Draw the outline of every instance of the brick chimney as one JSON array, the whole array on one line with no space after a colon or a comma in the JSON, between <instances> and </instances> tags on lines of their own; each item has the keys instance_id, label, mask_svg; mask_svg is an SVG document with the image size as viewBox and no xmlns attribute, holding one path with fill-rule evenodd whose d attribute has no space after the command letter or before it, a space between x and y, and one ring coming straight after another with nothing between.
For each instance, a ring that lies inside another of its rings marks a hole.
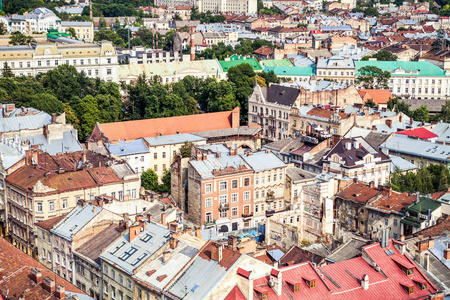
<instances>
[{"instance_id":1,"label":"brick chimney","mask_svg":"<svg viewBox=\"0 0 450 300\"><path fill-rule=\"evenodd\" d=\"M274 283L273 289L275 293L279 296L281 296L283 287L282 286L282 273L278 270L273 268L270 274L270 278Z\"/></svg>"},{"instance_id":2,"label":"brick chimney","mask_svg":"<svg viewBox=\"0 0 450 300\"><path fill-rule=\"evenodd\" d=\"M196 228L195 231L195 235L196 237L201 239L201 230L202 232L201 228Z\"/></svg>"},{"instance_id":3,"label":"brick chimney","mask_svg":"<svg viewBox=\"0 0 450 300\"><path fill-rule=\"evenodd\" d=\"M369 287L369 278L367 274L363 275L363 277L361 281L361 285L364 290L367 290Z\"/></svg>"},{"instance_id":4,"label":"brick chimney","mask_svg":"<svg viewBox=\"0 0 450 300\"><path fill-rule=\"evenodd\" d=\"M444 249L443 258L447 260L450 260L450 248L446 248L448 249Z\"/></svg>"},{"instance_id":5,"label":"brick chimney","mask_svg":"<svg viewBox=\"0 0 450 300\"><path fill-rule=\"evenodd\" d=\"M31 278L37 285L41 283L42 281L42 275L41 271L36 268L32 268L31 271Z\"/></svg>"},{"instance_id":6,"label":"brick chimney","mask_svg":"<svg viewBox=\"0 0 450 300\"><path fill-rule=\"evenodd\" d=\"M51 113L52 123L56 123L56 113L52 113L52 115Z\"/></svg>"},{"instance_id":7,"label":"brick chimney","mask_svg":"<svg viewBox=\"0 0 450 300\"><path fill-rule=\"evenodd\" d=\"M135 237L139 235L141 231L141 226L138 224L134 224L136 225L130 226L129 231L129 242L131 242L133 241Z\"/></svg>"},{"instance_id":8,"label":"brick chimney","mask_svg":"<svg viewBox=\"0 0 450 300\"><path fill-rule=\"evenodd\" d=\"M43 286L45 290L49 293L53 294L54 293L56 289L55 288L55 281L49 277L45 277L43 281L44 281L44 285Z\"/></svg>"},{"instance_id":9,"label":"brick chimney","mask_svg":"<svg viewBox=\"0 0 450 300\"><path fill-rule=\"evenodd\" d=\"M232 249L233 251L237 251L237 237L232 235L229 235L228 238L228 247Z\"/></svg>"},{"instance_id":10,"label":"brick chimney","mask_svg":"<svg viewBox=\"0 0 450 300\"><path fill-rule=\"evenodd\" d=\"M57 299L64 299L65 297L65 290L64 286L59 285L59 286L56 287L56 290L55 295Z\"/></svg>"},{"instance_id":11,"label":"brick chimney","mask_svg":"<svg viewBox=\"0 0 450 300\"><path fill-rule=\"evenodd\" d=\"M170 239L170 247L171 249L175 249L176 248L178 243L178 239L174 236L173 235Z\"/></svg>"},{"instance_id":12,"label":"brick chimney","mask_svg":"<svg viewBox=\"0 0 450 300\"><path fill-rule=\"evenodd\" d=\"M414 120L413 118L410 118L410 124L412 127Z\"/></svg>"},{"instance_id":13,"label":"brick chimney","mask_svg":"<svg viewBox=\"0 0 450 300\"><path fill-rule=\"evenodd\" d=\"M166 214L165 213L161 213L161 224L165 226L166 224Z\"/></svg>"},{"instance_id":14,"label":"brick chimney","mask_svg":"<svg viewBox=\"0 0 450 300\"><path fill-rule=\"evenodd\" d=\"M148 222L152 222L153 221L153 217L152 214L148 213L147 214L147 220Z\"/></svg>"},{"instance_id":15,"label":"brick chimney","mask_svg":"<svg viewBox=\"0 0 450 300\"><path fill-rule=\"evenodd\" d=\"M141 215L136 215L135 220L136 222L140 222L143 218L143 216Z\"/></svg>"},{"instance_id":16,"label":"brick chimney","mask_svg":"<svg viewBox=\"0 0 450 300\"><path fill-rule=\"evenodd\" d=\"M211 247L211 259L216 261L220 263L223 257L223 247L220 243L216 242L212 242Z\"/></svg>"},{"instance_id":17,"label":"brick chimney","mask_svg":"<svg viewBox=\"0 0 450 300\"><path fill-rule=\"evenodd\" d=\"M171 256L171 252L169 251L165 251L163 254L163 263L165 263L170 260Z\"/></svg>"},{"instance_id":18,"label":"brick chimney","mask_svg":"<svg viewBox=\"0 0 450 300\"><path fill-rule=\"evenodd\" d=\"M386 120L385 122L388 127L391 128L392 128L392 120Z\"/></svg>"}]
</instances>

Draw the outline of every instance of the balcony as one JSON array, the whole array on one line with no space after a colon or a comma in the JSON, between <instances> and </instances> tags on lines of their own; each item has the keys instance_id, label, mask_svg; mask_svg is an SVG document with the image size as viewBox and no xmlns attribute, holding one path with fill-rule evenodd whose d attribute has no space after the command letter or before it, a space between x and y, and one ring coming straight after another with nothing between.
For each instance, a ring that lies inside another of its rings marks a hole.
<instances>
[{"instance_id":1,"label":"balcony","mask_svg":"<svg viewBox=\"0 0 450 300\"><path fill-rule=\"evenodd\" d=\"M269 130L274 131L276 130L276 127L272 125L269 125L268 128Z\"/></svg>"},{"instance_id":2,"label":"balcony","mask_svg":"<svg viewBox=\"0 0 450 300\"><path fill-rule=\"evenodd\" d=\"M275 118L275 116L271 115L269 115L268 118L274 120Z\"/></svg>"},{"instance_id":3,"label":"balcony","mask_svg":"<svg viewBox=\"0 0 450 300\"><path fill-rule=\"evenodd\" d=\"M229 204L227 203L222 203L224 204L220 204L219 207L219 211L222 211L229 210Z\"/></svg>"},{"instance_id":4,"label":"balcony","mask_svg":"<svg viewBox=\"0 0 450 300\"><path fill-rule=\"evenodd\" d=\"M243 217L244 219L253 217L253 213L243 213L242 215L242 219Z\"/></svg>"},{"instance_id":5,"label":"balcony","mask_svg":"<svg viewBox=\"0 0 450 300\"><path fill-rule=\"evenodd\" d=\"M215 220L211 220L213 221L205 221L204 225L206 226L204 227L210 227L215 225L216 224Z\"/></svg>"},{"instance_id":6,"label":"balcony","mask_svg":"<svg viewBox=\"0 0 450 300\"><path fill-rule=\"evenodd\" d=\"M266 213L266 217L269 217L275 214L275 210L271 209L273 210L267 210Z\"/></svg>"},{"instance_id":7,"label":"balcony","mask_svg":"<svg viewBox=\"0 0 450 300\"><path fill-rule=\"evenodd\" d=\"M274 193L273 191L269 191L271 192L267 192L266 197L266 202L273 202L275 200Z\"/></svg>"}]
</instances>

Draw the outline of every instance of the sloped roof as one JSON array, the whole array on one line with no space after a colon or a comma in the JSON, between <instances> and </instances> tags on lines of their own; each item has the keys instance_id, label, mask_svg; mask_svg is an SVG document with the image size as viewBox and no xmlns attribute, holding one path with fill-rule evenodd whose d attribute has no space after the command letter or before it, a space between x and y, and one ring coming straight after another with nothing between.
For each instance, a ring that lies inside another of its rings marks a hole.
<instances>
[{"instance_id":1,"label":"sloped roof","mask_svg":"<svg viewBox=\"0 0 450 300\"><path fill-rule=\"evenodd\" d=\"M173 135L179 133L188 133L222 129L233 128L232 117L232 112L240 112L238 107L231 111L220 112L192 115L163 118L139 120L110 123L97 124L104 136L111 141L116 140L124 140L128 138L135 139L145 137L153 137L161 135Z\"/></svg>"},{"instance_id":2,"label":"sloped roof","mask_svg":"<svg viewBox=\"0 0 450 300\"><path fill-rule=\"evenodd\" d=\"M258 71L262 70L262 69L258 62L255 58L250 58L233 56L229 58L231 59L229 60L220 60L219 62L222 68L223 72L228 72L228 71L231 67L238 66L238 65L246 63L251 65L254 71Z\"/></svg>"},{"instance_id":3,"label":"sloped roof","mask_svg":"<svg viewBox=\"0 0 450 300\"><path fill-rule=\"evenodd\" d=\"M404 135L417 137L421 139L425 140L437 137L439 136L437 135L425 128L421 127L419 128L412 129L410 130L406 130L398 132L396 133L399 134Z\"/></svg>"},{"instance_id":4,"label":"sloped roof","mask_svg":"<svg viewBox=\"0 0 450 300\"><path fill-rule=\"evenodd\" d=\"M350 200L354 202L357 202L362 204L366 204L369 200L373 198L381 192L376 189L377 188L372 188L362 183L351 183L351 184L344 188L343 190L336 194L336 198L341 198L346 200Z\"/></svg>"},{"instance_id":5,"label":"sloped roof","mask_svg":"<svg viewBox=\"0 0 450 300\"><path fill-rule=\"evenodd\" d=\"M292 88L284 86L273 84L268 88L266 101L273 103L279 104L280 105L289 106L289 107L293 105L298 97L301 91L300 89Z\"/></svg>"},{"instance_id":6,"label":"sloped roof","mask_svg":"<svg viewBox=\"0 0 450 300\"><path fill-rule=\"evenodd\" d=\"M371 99L377 104L387 104L389 100L390 99L394 97L392 95L389 89L383 90L365 89L361 89L357 91L363 99L368 100L366 99Z\"/></svg>"},{"instance_id":7,"label":"sloped roof","mask_svg":"<svg viewBox=\"0 0 450 300\"><path fill-rule=\"evenodd\" d=\"M393 72L400 68L407 72L408 72L408 76L445 76L445 71L437 66L429 62L421 61L355 61L356 76L361 75L359 71L362 68L366 66L374 66L379 68L385 71ZM402 73L398 74L391 73L392 76L405 76Z\"/></svg>"}]
</instances>

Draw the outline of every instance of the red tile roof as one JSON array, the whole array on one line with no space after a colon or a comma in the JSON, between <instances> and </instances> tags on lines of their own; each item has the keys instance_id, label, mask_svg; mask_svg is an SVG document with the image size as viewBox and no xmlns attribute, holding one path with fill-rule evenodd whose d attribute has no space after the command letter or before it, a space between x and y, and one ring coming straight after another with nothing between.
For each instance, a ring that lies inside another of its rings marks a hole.
<instances>
[{"instance_id":1,"label":"red tile roof","mask_svg":"<svg viewBox=\"0 0 450 300\"><path fill-rule=\"evenodd\" d=\"M383 90L363 89L359 90L358 91L358 92L363 99L365 103L368 99L372 99L376 104L387 104L389 100L393 97L389 89Z\"/></svg>"},{"instance_id":2,"label":"red tile roof","mask_svg":"<svg viewBox=\"0 0 450 300\"><path fill-rule=\"evenodd\" d=\"M234 287L224 299L225 300L247 300L238 286L234 286Z\"/></svg>"},{"instance_id":3,"label":"red tile roof","mask_svg":"<svg viewBox=\"0 0 450 300\"><path fill-rule=\"evenodd\" d=\"M8 294L13 299L18 299L22 294L25 299L58 299L46 291L45 291L42 284L36 285L30 278L31 268L37 268L42 274L42 279L48 276L55 281L55 286L61 285L64 286L66 292L78 293L84 295L84 293L72 284L49 270L39 262L18 249L4 239L0 237L0 266L4 269L3 273L4 277L0 282L0 292L4 295Z\"/></svg>"},{"instance_id":4,"label":"red tile roof","mask_svg":"<svg viewBox=\"0 0 450 300\"><path fill-rule=\"evenodd\" d=\"M307 115L321 118L328 119L334 114L334 110L327 109L323 109L318 107L315 107L307 112ZM342 112L338 112L338 114L342 119L346 119L350 117L350 114L347 114Z\"/></svg>"},{"instance_id":5,"label":"red tile roof","mask_svg":"<svg viewBox=\"0 0 450 300\"><path fill-rule=\"evenodd\" d=\"M374 187L372 187L372 188L362 183L352 183L346 187L340 192L336 194L336 198L337 197L347 200L360 203L365 204L371 199L375 197L376 195L380 193L381 192Z\"/></svg>"},{"instance_id":6,"label":"red tile roof","mask_svg":"<svg viewBox=\"0 0 450 300\"><path fill-rule=\"evenodd\" d=\"M430 131L425 128L421 127L420 128L416 128L414 129L397 132L397 134L401 134L404 135L417 137L421 139L428 139L437 137L439 136Z\"/></svg>"},{"instance_id":7,"label":"red tile roof","mask_svg":"<svg viewBox=\"0 0 450 300\"><path fill-rule=\"evenodd\" d=\"M391 211L400 212L410 204L414 202L416 198L416 195L409 195L406 193L402 193L392 192L390 196L385 194L381 194L374 200L369 202L368 206L381 210L390 212Z\"/></svg>"},{"instance_id":8,"label":"red tile roof","mask_svg":"<svg viewBox=\"0 0 450 300\"><path fill-rule=\"evenodd\" d=\"M232 111L219 112L163 118L127 121L111 123L97 124L102 134L111 141L117 140L134 139L145 137L153 137L161 135L171 135L179 133L189 133L214 130L223 129L234 128L239 126L239 106Z\"/></svg>"},{"instance_id":9,"label":"red tile roof","mask_svg":"<svg viewBox=\"0 0 450 300\"><path fill-rule=\"evenodd\" d=\"M261 46L260 48L256 49L253 53L265 56L270 55L275 51L271 48L267 46Z\"/></svg>"},{"instance_id":10,"label":"red tile roof","mask_svg":"<svg viewBox=\"0 0 450 300\"><path fill-rule=\"evenodd\" d=\"M219 265L227 269L227 270L238 260L241 255L242 254L238 252L228 248L223 248L222 259L219 263ZM215 243L211 240L205 245L199 255L202 258L207 260L211 260L211 251L214 246L213 243Z\"/></svg>"},{"instance_id":11,"label":"red tile roof","mask_svg":"<svg viewBox=\"0 0 450 300\"><path fill-rule=\"evenodd\" d=\"M67 215L62 215L60 216L54 217L46 220L34 223L34 225L43 229L47 231L49 231Z\"/></svg>"}]
</instances>

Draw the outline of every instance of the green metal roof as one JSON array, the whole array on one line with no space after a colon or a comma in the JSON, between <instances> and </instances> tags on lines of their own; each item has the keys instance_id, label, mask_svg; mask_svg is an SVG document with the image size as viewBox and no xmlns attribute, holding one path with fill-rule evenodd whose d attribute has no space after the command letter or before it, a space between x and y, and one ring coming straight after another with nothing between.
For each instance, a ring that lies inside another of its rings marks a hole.
<instances>
[{"instance_id":1,"label":"green metal roof","mask_svg":"<svg viewBox=\"0 0 450 300\"><path fill-rule=\"evenodd\" d=\"M414 227L419 228L421 227L421 223L426 220L422 219L417 219L413 217L408 216L401 220L400 221L401 223L409 225Z\"/></svg>"},{"instance_id":2,"label":"green metal roof","mask_svg":"<svg viewBox=\"0 0 450 300\"><path fill-rule=\"evenodd\" d=\"M310 76L314 74L314 69L313 67L309 67L281 66L278 66L274 67L264 67L264 71L267 72L272 71L278 76Z\"/></svg>"},{"instance_id":3,"label":"green metal roof","mask_svg":"<svg viewBox=\"0 0 450 300\"><path fill-rule=\"evenodd\" d=\"M374 66L386 71L392 72L391 73L391 76L446 76L445 71L437 66L429 62L421 61L355 61L356 76L361 75L359 71L360 68L368 66ZM406 73L398 74L392 74L396 70L400 68L403 69Z\"/></svg>"},{"instance_id":4,"label":"green metal roof","mask_svg":"<svg viewBox=\"0 0 450 300\"><path fill-rule=\"evenodd\" d=\"M267 67L285 66L293 66L292 62L288 59L281 59L279 60L265 60L261 61L261 64Z\"/></svg>"},{"instance_id":5,"label":"green metal roof","mask_svg":"<svg viewBox=\"0 0 450 300\"><path fill-rule=\"evenodd\" d=\"M422 197L421 197L418 203L413 203L409 205L406 209L409 213L419 214L428 214L428 213L429 208L432 212L440 207L441 205L440 203L428 198Z\"/></svg>"},{"instance_id":6,"label":"green metal roof","mask_svg":"<svg viewBox=\"0 0 450 300\"><path fill-rule=\"evenodd\" d=\"M255 58L247 58L240 56L234 55L232 56L231 56L229 61L221 60L219 62L221 66L223 71L226 72L232 67L245 63L247 63L251 65L254 71L261 71L262 69L258 62Z\"/></svg>"}]
</instances>

